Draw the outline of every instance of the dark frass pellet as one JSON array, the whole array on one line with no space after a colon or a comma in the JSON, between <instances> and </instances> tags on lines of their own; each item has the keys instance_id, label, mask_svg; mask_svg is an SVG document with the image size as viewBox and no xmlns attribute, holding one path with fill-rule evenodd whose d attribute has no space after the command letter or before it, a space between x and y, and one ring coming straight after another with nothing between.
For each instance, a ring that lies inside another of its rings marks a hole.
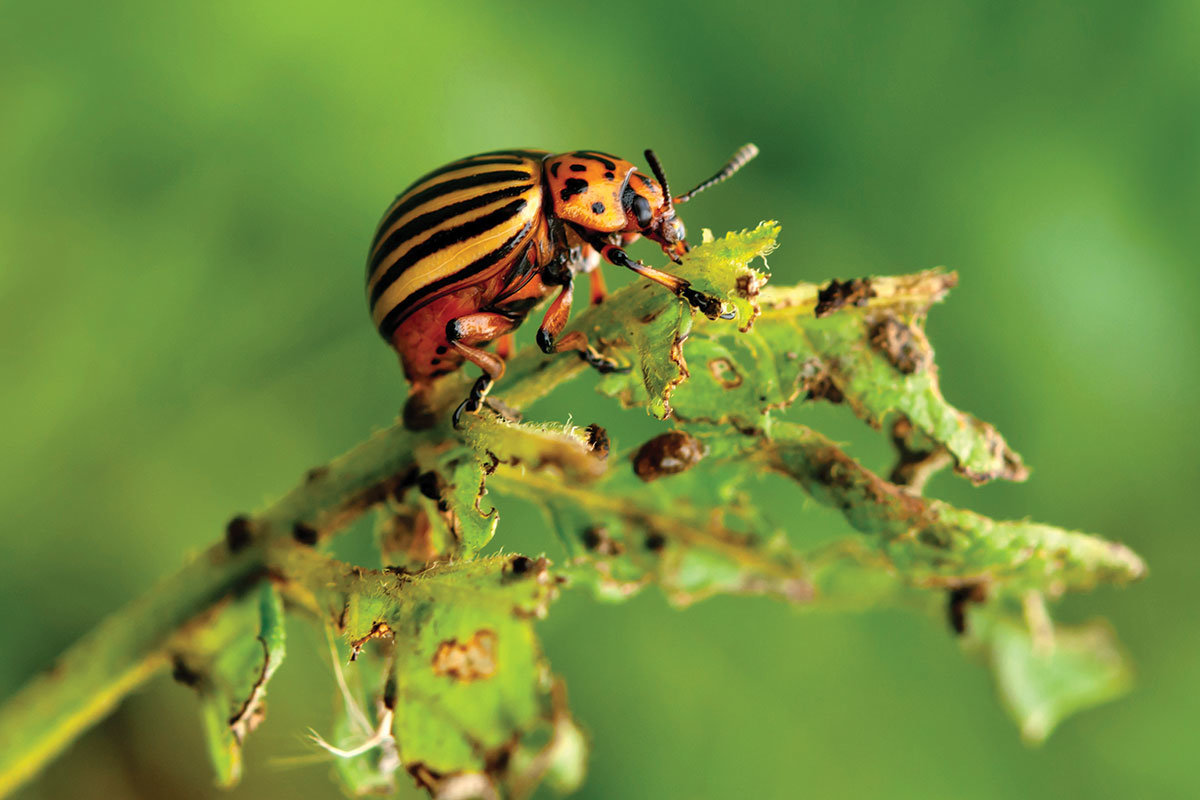
<instances>
[{"instance_id":1,"label":"dark frass pellet","mask_svg":"<svg viewBox=\"0 0 1200 800\"><path fill-rule=\"evenodd\" d=\"M251 537L250 518L246 515L238 515L231 519L227 524L225 533L227 545L231 553L236 553L251 543Z\"/></svg>"},{"instance_id":2,"label":"dark frass pellet","mask_svg":"<svg viewBox=\"0 0 1200 800\"><path fill-rule=\"evenodd\" d=\"M293 526L293 536L296 541L301 544L311 546L316 544L319 538L318 531L312 527L302 522L296 522Z\"/></svg>"}]
</instances>

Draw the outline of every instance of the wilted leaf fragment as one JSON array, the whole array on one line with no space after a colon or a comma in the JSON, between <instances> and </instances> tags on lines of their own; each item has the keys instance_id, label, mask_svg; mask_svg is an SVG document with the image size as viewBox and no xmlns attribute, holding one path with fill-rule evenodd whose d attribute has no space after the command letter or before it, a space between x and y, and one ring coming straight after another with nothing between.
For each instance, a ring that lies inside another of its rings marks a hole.
<instances>
[{"instance_id":1,"label":"wilted leaf fragment","mask_svg":"<svg viewBox=\"0 0 1200 800\"><path fill-rule=\"evenodd\" d=\"M220 786L229 787L240 781L242 765L242 748L245 738L265 717L265 687L285 656L285 633L281 598L268 580L262 584L258 593L234 603L222 612L216 621L183 644L177 657L198 677L196 685L200 695L206 740Z\"/></svg>"},{"instance_id":2,"label":"wilted leaf fragment","mask_svg":"<svg viewBox=\"0 0 1200 800\"><path fill-rule=\"evenodd\" d=\"M1079 627L1056 628L1050 642L1042 643L1035 640L1024 625L1009 619L995 619L988 625L985 633L988 656L1002 701L1020 728L1022 736L1029 743L1041 743L1057 724L1072 713L1115 699L1128 691L1132 683L1132 673L1126 658L1120 650L1108 625L1099 620Z\"/></svg>"}]
</instances>

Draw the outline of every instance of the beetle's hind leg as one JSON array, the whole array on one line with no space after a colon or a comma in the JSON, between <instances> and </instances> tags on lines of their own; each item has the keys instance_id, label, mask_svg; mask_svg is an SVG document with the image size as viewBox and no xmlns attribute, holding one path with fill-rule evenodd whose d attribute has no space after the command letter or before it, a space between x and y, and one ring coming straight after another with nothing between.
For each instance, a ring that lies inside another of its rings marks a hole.
<instances>
[{"instance_id":1,"label":"beetle's hind leg","mask_svg":"<svg viewBox=\"0 0 1200 800\"><path fill-rule=\"evenodd\" d=\"M454 319L446 325L446 336L451 348L466 360L481 368L484 372L476 381L467 397L455 410L452 419L455 428L459 426L462 413L476 413L493 386L505 373L505 360L495 353L484 350L474 345L491 341L510 332L518 326L520 320L498 312L479 312Z\"/></svg>"},{"instance_id":2,"label":"beetle's hind leg","mask_svg":"<svg viewBox=\"0 0 1200 800\"><path fill-rule=\"evenodd\" d=\"M581 359L601 373L628 372L630 367L602 354L588 342L586 335L578 331L573 331L562 338L558 339L569 318L573 295L573 278L568 274L560 278L562 287L559 294L550 305L536 334L536 341L543 352L548 354L573 350L577 351Z\"/></svg>"}]
</instances>

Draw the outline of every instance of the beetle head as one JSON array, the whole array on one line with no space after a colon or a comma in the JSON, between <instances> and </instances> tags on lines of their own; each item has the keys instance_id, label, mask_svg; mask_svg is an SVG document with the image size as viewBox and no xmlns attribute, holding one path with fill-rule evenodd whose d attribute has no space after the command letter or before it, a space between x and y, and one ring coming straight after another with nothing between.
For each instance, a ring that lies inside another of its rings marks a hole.
<instances>
[{"instance_id":1,"label":"beetle head","mask_svg":"<svg viewBox=\"0 0 1200 800\"><path fill-rule=\"evenodd\" d=\"M665 254L677 263L689 249L684 225L675 212L675 205L685 203L700 192L727 179L758 154L757 146L748 143L737 151L727 164L715 175L683 195L673 199L661 164L652 150L645 150L645 156L653 171L657 181L635 171L622 196L622 205L626 214L629 232L636 232L660 244Z\"/></svg>"},{"instance_id":2,"label":"beetle head","mask_svg":"<svg viewBox=\"0 0 1200 800\"><path fill-rule=\"evenodd\" d=\"M626 214L628 226L627 232L640 234L660 245L667 256L677 263L689 249L683 223L676 215L670 189L661 165L652 150L646 150L645 154L657 180L635 171L631 176L622 196L622 204Z\"/></svg>"}]
</instances>

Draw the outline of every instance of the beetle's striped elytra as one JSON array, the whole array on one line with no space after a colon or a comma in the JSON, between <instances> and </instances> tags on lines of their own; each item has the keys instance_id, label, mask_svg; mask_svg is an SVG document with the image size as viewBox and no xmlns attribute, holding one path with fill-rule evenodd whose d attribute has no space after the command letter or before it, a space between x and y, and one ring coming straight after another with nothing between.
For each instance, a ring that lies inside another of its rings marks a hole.
<instances>
[{"instance_id":1,"label":"beetle's striped elytra","mask_svg":"<svg viewBox=\"0 0 1200 800\"><path fill-rule=\"evenodd\" d=\"M454 415L477 411L494 382L503 375L508 338L534 306L558 290L538 329L537 342L546 353L574 350L600 372L619 370L617 363L599 353L579 331L559 339L570 313L575 275L590 273L593 303L603 300L604 288L598 265L601 260L630 269L666 287L711 318L723 315L721 301L691 289L687 281L630 258L622 247L642 236L657 242L676 263L688 249L683 225L674 208L709 186L726 179L758 153L751 144L739 150L721 171L689 192L673 200L661 166L651 150L645 152L655 177L642 173L629 161L598 151L584 150L555 155L543 150L502 150L466 157L425 174L395 199L376 228L367 263L367 294L372 318L381 335L396 349L412 387L404 418L412 428L432 423L424 398L433 380L470 361L485 371ZM481 348L489 342L504 337L495 354Z\"/></svg>"}]
</instances>

